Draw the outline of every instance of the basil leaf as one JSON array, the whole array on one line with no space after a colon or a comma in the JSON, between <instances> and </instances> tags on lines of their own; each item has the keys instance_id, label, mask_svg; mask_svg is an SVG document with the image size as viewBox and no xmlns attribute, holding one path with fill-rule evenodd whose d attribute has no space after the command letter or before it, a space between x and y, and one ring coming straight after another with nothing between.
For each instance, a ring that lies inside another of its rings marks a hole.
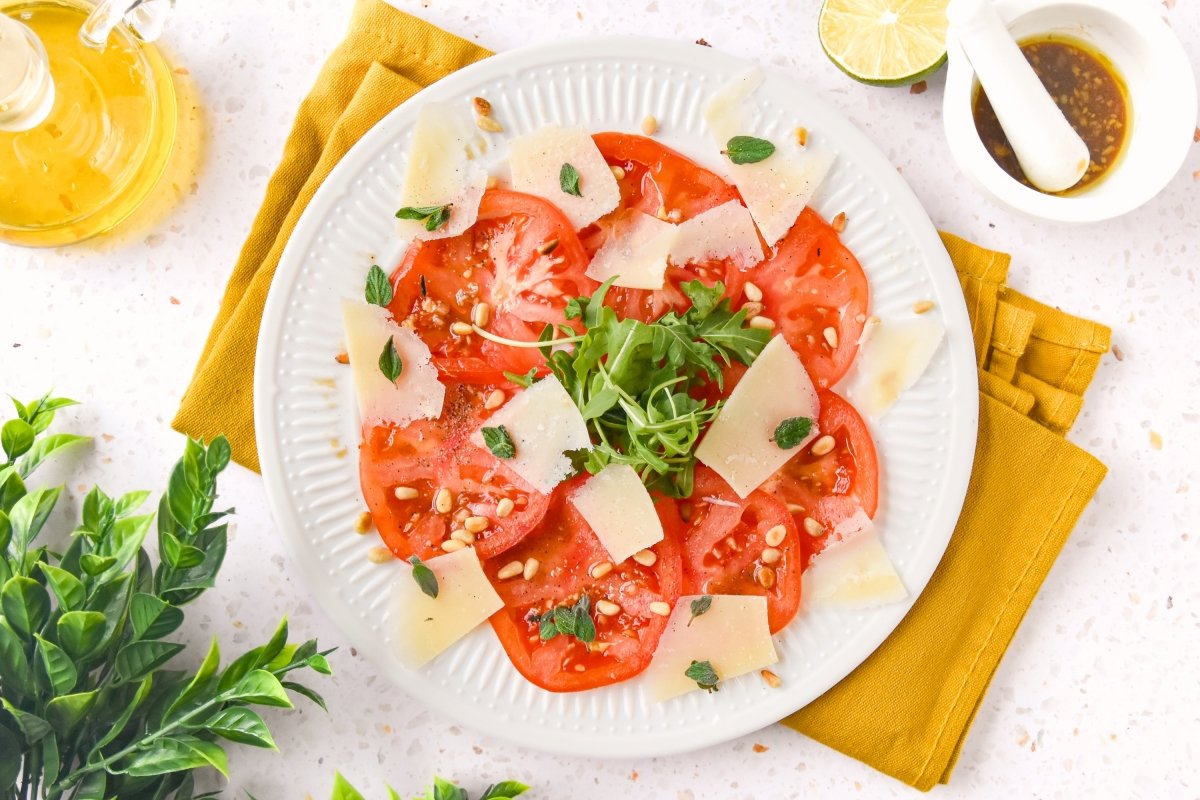
<instances>
[{"instance_id":1,"label":"basil leaf","mask_svg":"<svg viewBox=\"0 0 1200 800\"><path fill-rule=\"evenodd\" d=\"M230 741L261 748L276 749L276 745L270 732L261 716L250 708L239 706L224 708L204 722L204 728Z\"/></svg>"},{"instance_id":2,"label":"basil leaf","mask_svg":"<svg viewBox=\"0 0 1200 800\"><path fill-rule=\"evenodd\" d=\"M772 439L779 448L787 450L795 448L810 434L814 423L813 419L806 417L792 417L781 421L776 428Z\"/></svg>"},{"instance_id":3,"label":"basil leaf","mask_svg":"<svg viewBox=\"0 0 1200 800\"><path fill-rule=\"evenodd\" d=\"M70 692L75 686L78 680L78 671L73 660L63 649L39 635L35 635L43 673L48 680L55 695L64 695Z\"/></svg>"},{"instance_id":4,"label":"basil leaf","mask_svg":"<svg viewBox=\"0 0 1200 800\"><path fill-rule=\"evenodd\" d=\"M93 653L104 640L105 620L104 615L95 611L68 611L61 616L56 624L59 643L72 659L80 663Z\"/></svg>"},{"instance_id":5,"label":"basil leaf","mask_svg":"<svg viewBox=\"0 0 1200 800\"><path fill-rule=\"evenodd\" d=\"M131 682L143 678L156 670L185 648L184 644L155 641L138 641L127 644L118 651L115 663L116 674L125 682Z\"/></svg>"},{"instance_id":6,"label":"basil leaf","mask_svg":"<svg viewBox=\"0 0 1200 800\"><path fill-rule=\"evenodd\" d=\"M443 226L449 217L452 204L440 206L418 207L405 207L396 212L396 217L400 219L422 221L426 230L432 232Z\"/></svg>"},{"instance_id":7,"label":"basil leaf","mask_svg":"<svg viewBox=\"0 0 1200 800\"><path fill-rule=\"evenodd\" d=\"M690 617L687 625L689 626L694 619L706 613L710 610L713 600L712 595L704 595L702 597L692 600L690 604Z\"/></svg>"},{"instance_id":8,"label":"basil leaf","mask_svg":"<svg viewBox=\"0 0 1200 800\"><path fill-rule=\"evenodd\" d=\"M372 265L368 273L365 291L365 302L379 306L385 307L392 301L394 293L393 288L387 275L378 265Z\"/></svg>"},{"instance_id":9,"label":"basil leaf","mask_svg":"<svg viewBox=\"0 0 1200 800\"><path fill-rule=\"evenodd\" d=\"M512 439L504 425L496 427L482 427L481 432L484 443L492 454L499 458L510 459L515 457L515 446Z\"/></svg>"},{"instance_id":10,"label":"basil leaf","mask_svg":"<svg viewBox=\"0 0 1200 800\"><path fill-rule=\"evenodd\" d=\"M580 175L576 168L569 163L563 163L560 169L560 188L564 193L578 197L581 197L580 182Z\"/></svg>"},{"instance_id":11,"label":"basil leaf","mask_svg":"<svg viewBox=\"0 0 1200 800\"><path fill-rule=\"evenodd\" d=\"M774 153L776 148L772 143L766 140L749 136L735 136L728 140L723 154L727 155L731 162L739 165L757 163L763 161Z\"/></svg>"},{"instance_id":12,"label":"basil leaf","mask_svg":"<svg viewBox=\"0 0 1200 800\"><path fill-rule=\"evenodd\" d=\"M423 593L431 598L436 599L439 594L439 586L437 577L430 567L423 563L419 557L414 555L409 560L412 565L412 577Z\"/></svg>"},{"instance_id":13,"label":"basil leaf","mask_svg":"<svg viewBox=\"0 0 1200 800\"><path fill-rule=\"evenodd\" d=\"M120 763L120 768L111 771L135 777L149 777L213 766L227 776L228 768L224 752L218 745L188 736L158 738Z\"/></svg>"},{"instance_id":14,"label":"basil leaf","mask_svg":"<svg viewBox=\"0 0 1200 800\"><path fill-rule=\"evenodd\" d=\"M699 688L712 692L718 690L719 677L709 660L699 661L693 660L685 672L685 676L696 682Z\"/></svg>"},{"instance_id":15,"label":"basil leaf","mask_svg":"<svg viewBox=\"0 0 1200 800\"><path fill-rule=\"evenodd\" d=\"M75 728L93 707L97 698L98 690L86 692L64 695L55 698L46 705L46 718L57 732L65 735Z\"/></svg>"},{"instance_id":16,"label":"basil leaf","mask_svg":"<svg viewBox=\"0 0 1200 800\"><path fill-rule=\"evenodd\" d=\"M509 780L488 786L478 800L510 800L528 791L530 787L522 783Z\"/></svg>"},{"instance_id":17,"label":"basil leaf","mask_svg":"<svg viewBox=\"0 0 1200 800\"><path fill-rule=\"evenodd\" d=\"M19 419L9 419L0 430L0 444L8 458L9 463L13 462L31 448L35 440L36 434L32 426L26 421Z\"/></svg>"},{"instance_id":18,"label":"basil leaf","mask_svg":"<svg viewBox=\"0 0 1200 800\"><path fill-rule=\"evenodd\" d=\"M255 669L245 675L234 688L222 694L222 698L228 701L234 701L286 708L291 708L292 704L278 678L270 672L260 669Z\"/></svg>"},{"instance_id":19,"label":"basil leaf","mask_svg":"<svg viewBox=\"0 0 1200 800\"><path fill-rule=\"evenodd\" d=\"M396 349L394 337L389 337L379 358L379 367L381 372L390 382L395 383L403 371L403 363Z\"/></svg>"},{"instance_id":20,"label":"basil leaf","mask_svg":"<svg viewBox=\"0 0 1200 800\"><path fill-rule=\"evenodd\" d=\"M4 618L11 626L14 631L28 641L38 632L48 619L51 611L49 597L44 587L32 579L18 575L9 579L0 590L0 605Z\"/></svg>"}]
</instances>

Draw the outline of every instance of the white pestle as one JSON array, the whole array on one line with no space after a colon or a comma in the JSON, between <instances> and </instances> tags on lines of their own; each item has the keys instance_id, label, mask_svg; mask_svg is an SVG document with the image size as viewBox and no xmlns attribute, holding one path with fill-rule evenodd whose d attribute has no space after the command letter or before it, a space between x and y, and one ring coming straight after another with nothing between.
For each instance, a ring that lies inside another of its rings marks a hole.
<instances>
[{"instance_id":1,"label":"white pestle","mask_svg":"<svg viewBox=\"0 0 1200 800\"><path fill-rule=\"evenodd\" d=\"M38 39L29 28L0 11L0 131L17 132L28 130L40 124L50 112L54 101L54 86L50 74L47 56Z\"/></svg>"},{"instance_id":2,"label":"white pestle","mask_svg":"<svg viewBox=\"0 0 1200 800\"><path fill-rule=\"evenodd\" d=\"M1072 127L1028 62L989 0L951 0L946 15L990 102L1023 171L1033 185L1044 192L1057 192L1071 188L1083 177L1091 160L1087 145Z\"/></svg>"}]
</instances>

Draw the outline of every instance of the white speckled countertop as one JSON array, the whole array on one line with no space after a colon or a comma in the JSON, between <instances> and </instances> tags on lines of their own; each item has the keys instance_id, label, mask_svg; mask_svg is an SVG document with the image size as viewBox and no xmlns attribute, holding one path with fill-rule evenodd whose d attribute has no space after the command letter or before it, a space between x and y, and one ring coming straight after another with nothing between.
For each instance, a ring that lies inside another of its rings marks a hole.
<instances>
[{"instance_id":1,"label":"white speckled countertop","mask_svg":"<svg viewBox=\"0 0 1200 800\"><path fill-rule=\"evenodd\" d=\"M988 204L954 171L941 130L941 75L923 93L862 87L847 79L822 55L815 34L816 0L747 4L716 0L559 3L552 0L493 0L484 14L474 0L394 0L401 7L494 49L576 35L631 32L688 40L703 37L719 48L786 68L824 94L867 132L909 181L938 226L1014 254L1011 282L1034 297L1110 324L1124 360L1105 357L1072 438L1104 461L1112 471L1066 546L994 679L950 785L934 790L943 797L1200 797L1200 691L1196 663L1200 658L1200 462L1194 452L1200 437L1200 286L1200 144L1163 195L1124 220L1075 229L1030 221ZM169 425L296 109L325 55L341 37L353 0L184 0L164 43L196 87L202 158L175 181L176 206L99 243L52 252L0 248L0 390L26 398L51 386L88 404L61 414L60 428L97 434L95 447L76 456L65 505L75 515L87 483L97 480L111 492L160 486L182 443ZM367 790L381 791L383 780L413 794L435 770L477 791L490 780L513 776L538 787L537 798L658 798L911 797L918 792L779 726L705 751L663 759L588 761L527 752L451 724L389 686L341 640L288 567L257 476L235 467L223 481L224 499L240 511L219 587L192 607L187 630L196 643L216 633L229 643L256 645L286 612L296 635L318 635L325 646L339 645L333 678L321 682L333 714L312 709L268 715L282 753L234 749L232 785L264 798L325 798L337 767ZM1161 11L1183 40L1194 65L1200 62L1200 0L1168 0Z\"/></svg>"}]
</instances>

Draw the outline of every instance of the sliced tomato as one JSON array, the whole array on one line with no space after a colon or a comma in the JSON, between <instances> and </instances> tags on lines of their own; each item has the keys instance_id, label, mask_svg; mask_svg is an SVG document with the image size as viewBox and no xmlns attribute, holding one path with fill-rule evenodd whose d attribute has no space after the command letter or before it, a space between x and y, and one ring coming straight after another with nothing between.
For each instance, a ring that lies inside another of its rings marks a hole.
<instances>
[{"instance_id":1,"label":"sliced tomato","mask_svg":"<svg viewBox=\"0 0 1200 800\"><path fill-rule=\"evenodd\" d=\"M598 285L584 274L589 259L570 222L554 205L540 198L508 190L489 190L483 195L476 224L459 236L413 243L392 278L395 290L390 309L401 324L414 328L430 348L440 374L460 381L485 382L498 378L502 371L524 372L545 363L538 351L497 344L473 333L453 334L453 322L471 322L474 307L481 302L489 305L489 330L503 337L533 342L547 323L566 323L562 310L571 297L590 294Z\"/></svg>"},{"instance_id":2,"label":"sliced tomato","mask_svg":"<svg viewBox=\"0 0 1200 800\"><path fill-rule=\"evenodd\" d=\"M866 423L851 404L832 391L820 391L819 398L821 408L818 423L821 436L832 436L834 441L832 449L820 456L813 455L811 443L783 466L763 488L785 503L801 532L806 531L804 519L811 516L820 526L818 535L805 534L805 564L823 548L834 528L860 508L873 518L878 508L878 463L875 447Z\"/></svg>"},{"instance_id":3,"label":"sliced tomato","mask_svg":"<svg viewBox=\"0 0 1200 800\"><path fill-rule=\"evenodd\" d=\"M867 280L856 258L841 242L836 232L810 208L806 208L767 260L755 267L753 281L763 290L765 314L775 320L780 330L807 368L818 388L830 388L846 373L856 355L869 304L869 289Z\"/></svg>"},{"instance_id":4,"label":"sliced tomato","mask_svg":"<svg viewBox=\"0 0 1200 800\"><path fill-rule=\"evenodd\" d=\"M718 474L700 464L695 472L695 488L690 501L684 547L685 593L758 595L767 597L770 630L776 632L788 624L800 608L803 546L794 521L785 505L766 492L756 491L741 499ZM780 529L783 537L773 546L768 543L768 535L778 538Z\"/></svg>"},{"instance_id":5,"label":"sliced tomato","mask_svg":"<svg viewBox=\"0 0 1200 800\"><path fill-rule=\"evenodd\" d=\"M405 560L414 554L425 559L443 553L442 546L455 530L463 530L467 517L485 517L489 525L473 535L475 548L482 558L493 556L516 544L540 522L548 505L548 498L533 488L490 453L467 440L488 413L484 407L487 399L500 385L450 384L440 420L420 420L403 427L375 426L364 430L364 444L360 454L360 476L363 493L380 536L395 555ZM506 499L512 502L511 509L506 506L502 517L499 504Z\"/></svg>"},{"instance_id":6,"label":"sliced tomato","mask_svg":"<svg viewBox=\"0 0 1200 800\"><path fill-rule=\"evenodd\" d=\"M591 577L593 568L609 559L591 527L565 498L581 478L558 487L541 525L513 549L484 563L484 568L506 605L490 621L513 664L528 680L547 690L561 692L590 689L622 681L640 673L648 666L668 619L650 610L651 603L664 602L673 605L681 594L682 579L679 540L682 524L674 501L662 500L655 506L664 527L665 539L652 548L657 560L649 567L629 558L599 578ZM597 636L591 644L584 644L575 637L561 634L543 641L537 617L559 606L573 606L584 593L589 599ZM497 574L509 564L529 564L531 559L539 565L528 580L521 575L502 580ZM600 611L602 601L616 604L620 611L609 616Z\"/></svg>"},{"instance_id":7,"label":"sliced tomato","mask_svg":"<svg viewBox=\"0 0 1200 800\"><path fill-rule=\"evenodd\" d=\"M650 138L622 133L600 133L592 137L610 166L620 167L624 174L618 181L621 191L621 201L617 209L581 233L585 246L593 254L608 236L634 212L672 214L673 221L683 221L728 201L740 199L736 189L720 177L673 150ZM685 310L691 303L679 286L696 279L709 286L720 280L725 284L728 296L737 300L746 275L727 260L668 266L664 288L657 291L617 288L610 291L607 302L622 316L649 322L672 310Z\"/></svg>"}]
</instances>

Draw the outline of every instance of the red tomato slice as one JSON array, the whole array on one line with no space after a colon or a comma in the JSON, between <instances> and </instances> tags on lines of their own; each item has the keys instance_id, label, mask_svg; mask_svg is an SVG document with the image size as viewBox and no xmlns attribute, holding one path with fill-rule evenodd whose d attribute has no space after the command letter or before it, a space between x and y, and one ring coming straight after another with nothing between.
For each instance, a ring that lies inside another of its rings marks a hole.
<instances>
[{"instance_id":1,"label":"red tomato slice","mask_svg":"<svg viewBox=\"0 0 1200 800\"><path fill-rule=\"evenodd\" d=\"M474 334L461 335L450 332L453 322L471 322L473 308L482 301L488 304L491 318L487 327L496 334L518 340L535 341L546 323L566 323L562 310L571 297L590 294L598 285L584 274L589 259L570 222L554 205L538 197L505 190L489 190L483 195L476 224L459 236L413 243L393 276L395 294L389 307L397 321L416 330L430 348L440 373L457 381L486 382L500 378L501 371L523 372L545 364L537 349L522 349L496 344ZM539 253L555 242L551 252Z\"/></svg>"},{"instance_id":2,"label":"red tomato slice","mask_svg":"<svg viewBox=\"0 0 1200 800\"><path fill-rule=\"evenodd\" d=\"M818 424L821 435L834 437L833 449L821 456L813 455L811 443L783 466L763 487L786 504L800 531L805 532L804 519L812 516L825 532L817 536L805 535L805 564L824 547L829 535L839 523L860 508L873 518L878 508L878 462L873 440L865 422L850 403L831 391L820 391L819 396L821 408Z\"/></svg>"},{"instance_id":3,"label":"red tomato slice","mask_svg":"<svg viewBox=\"0 0 1200 800\"><path fill-rule=\"evenodd\" d=\"M740 199L736 189L717 175L701 167L683 155L648 137L618 133L600 133L592 137L610 166L620 167L624 174L620 179L621 203L615 211L581 233L585 245L592 254L599 248L615 226L635 211L654 215L678 212L678 221L685 220L726 202ZM727 295L736 300L746 279L744 273L726 260L669 266L664 289L656 291L615 288L608 294L608 303L622 316L651 322L671 310L683 310L692 305L679 287L684 283L697 279L710 286L717 281L724 281Z\"/></svg>"},{"instance_id":4,"label":"red tomato slice","mask_svg":"<svg viewBox=\"0 0 1200 800\"><path fill-rule=\"evenodd\" d=\"M754 269L754 280L764 293L764 314L775 320L780 330L807 368L818 388L831 388L848 370L856 354L869 303L869 286L856 257L841 243L836 232L811 209L806 208L788 233L777 245L772 255ZM831 328L836 335L831 344L824 331Z\"/></svg>"},{"instance_id":5,"label":"red tomato slice","mask_svg":"<svg viewBox=\"0 0 1200 800\"><path fill-rule=\"evenodd\" d=\"M557 488L542 524L516 547L483 565L506 606L491 618L492 625L514 666L530 681L546 690L561 692L590 689L622 681L643 671L649 664L668 619L649 610L651 603L662 601L673 605L680 595L682 580L678 540L682 527L674 501L662 500L655 506L664 527L665 539L652 548L657 557L652 567L628 559L597 580L589 573L595 565L607 561L607 553L583 518L566 499L582 477ZM558 606L573 606L583 592L590 598L597 637L589 647L572 636L559 635L545 642L539 636L539 624L529 618ZM538 561L537 572L527 581L521 575L501 581L496 573L510 562L528 563L529 558ZM603 601L617 604L621 611L611 616L600 613L597 604Z\"/></svg>"},{"instance_id":6,"label":"red tomato slice","mask_svg":"<svg viewBox=\"0 0 1200 800\"><path fill-rule=\"evenodd\" d=\"M690 515L684 541L685 594L734 594L767 596L768 618L772 634L786 626L800 608L803 547L795 522L784 505L766 492L756 491L745 499L739 498L723 479L708 467L698 465L695 474L695 488L690 503ZM774 548L767 544L768 531L782 527L783 538Z\"/></svg>"},{"instance_id":7,"label":"red tomato slice","mask_svg":"<svg viewBox=\"0 0 1200 800\"><path fill-rule=\"evenodd\" d=\"M548 507L548 498L534 489L489 452L466 440L485 417L484 403L497 385L451 384L440 420L421 420L404 427L380 426L366 428L360 458L360 475L363 493L380 536L395 555L405 560L414 554L426 559L445 552L440 548L454 530L462 530L467 517L484 517L489 521L486 529L474 534L474 545L481 558L493 556L516 544L540 522ZM505 498L513 503L502 517L498 508ZM450 493L444 497L441 511L438 507L439 493L444 489ZM401 487L403 496L397 497L396 489Z\"/></svg>"}]
</instances>

